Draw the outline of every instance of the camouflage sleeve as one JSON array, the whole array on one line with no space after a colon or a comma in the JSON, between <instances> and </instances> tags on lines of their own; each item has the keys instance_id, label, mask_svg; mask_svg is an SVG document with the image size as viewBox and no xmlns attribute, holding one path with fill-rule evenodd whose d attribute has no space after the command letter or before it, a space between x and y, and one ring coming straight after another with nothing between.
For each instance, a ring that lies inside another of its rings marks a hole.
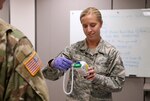
<instances>
[{"instance_id":1,"label":"camouflage sleeve","mask_svg":"<svg viewBox=\"0 0 150 101\"><path fill-rule=\"evenodd\" d=\"M60 78L60 77L64 75L64 72L54 68L51 66L51 62L54 60L52 58L48 63L48 64L42 71L44 75L45 78L50 80L54 80L52 81L57 80ZM63 57L70 58L69 53L68 47L66 47L62 52L61 51L57 57L59 56ZM55 58L56 58L56 57L55 56Z\"/></svg>"},{"instance_id":2,"label":"camouflage sleeve","mask_svg":"<svg viewBox=\"0 0 150 101\"><path fill-rule=\"evenodd\" d=\"M14 62L11 65L10 63L10 67L14 69L11 74L8 84L8 87L6 93L5 100L3 101L11 99L11 101L21 101L19 100L27 101L31 101L29 100L36 101L48 101L48 99L49 99L47 86L43 75L41 71L41 68L42 64L40 59L38 55L35 51L32 45L29 40L25 37L22 37L22 32L19 31L15 29L16 30L10 31L10 33L8 39L8 49L6 49L10 52L8 56L8 63L12 61Z\"/></svg>"},{"instance_id":3,"label":"camouflage sleeve","mask_svg":"<svg viewBox=\"0 0 150 101\"><path fill-rule=\"evenodd\" d=\"M108 68L109 67L110 68L108 72L108 75L104 75L96 74L96 76L94 80L92 81L94 85L100 85L98 86L108 91L114 92L122 90L123 85L125 81L125 71L121 57L120 57L118 52L115 52L111 57L109 61L110 61L109 64Z\"/></svg>"},{"instance_id":4,"label":"camouflage sleeve","mask_svg":"<svg viewBox=\"0 0 150 101\"><path fill-rule=\"evenodd\" d=\"M22 39L24 40L21 40L17 48L16 49L16 57L20 64L17 66L16 70L21 76L22 77L28 82L32 89L36 92L39 97L41 97L42 101L45 100L43 101L48 101L48 95L47 86L45 80L41 71L41 68L42 64L40 59L38 55L32 47L30 43L27 39ZM25 56L24 60L23 58L22 60L23 56ZM26 91L29 92L28 90L31 90L29 89ZM32 94L31 91L30 93Z\"/></svg>"},{"instance_id":5,"label":"camouflage sleeve","mask_svg":"<svg viewBox=\"0 0 150 101\"><path fill-rule=\"evenodd\" d=\"M50 65L53 60L53 59L49 61L47 66L42 70L43 74L46 79L52 80L55 81L53 80L58 80L62 75L63 77L64 72L61 71L50 66Z\"/></svg>"}]
</instances>

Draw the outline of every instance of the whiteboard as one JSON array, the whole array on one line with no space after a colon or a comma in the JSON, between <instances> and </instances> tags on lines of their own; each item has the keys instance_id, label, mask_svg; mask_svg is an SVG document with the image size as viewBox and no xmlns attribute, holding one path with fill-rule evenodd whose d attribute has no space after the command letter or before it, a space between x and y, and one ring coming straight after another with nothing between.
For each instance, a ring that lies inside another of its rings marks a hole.
<instances>
[{"instance_id":1,"label":"whiteboard","mask_svg":"<svg viewBox=\"0 0 150 101\"><path fill-rule=\"evenodd\" d=\"M126 72L126 76L133 75L137 76L138 77L150 77L150 9L125 9L123 10L101 10L103 21L103 25L101 31L101 35L103 39L109 42L113 45L120 51L122 59L123 60ZM70 44L72 44L80 40L82 40L86 37L85 36L83 32L82 27L80 23L80 16L81 10L73 10L71 11L70 12Z\"/></svg>"}]
</instances>

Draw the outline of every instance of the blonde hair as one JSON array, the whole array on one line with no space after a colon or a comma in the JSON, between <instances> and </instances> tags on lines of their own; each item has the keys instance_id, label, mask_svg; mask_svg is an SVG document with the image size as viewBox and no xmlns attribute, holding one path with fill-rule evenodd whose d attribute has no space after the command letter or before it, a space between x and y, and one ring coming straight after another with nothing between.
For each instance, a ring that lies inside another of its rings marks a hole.
<instances>
[{"instance_id":1,"label":"blonde hair","mask_svg":"<svg viewBox=\"0 0 150 101\"><path fill-rule=\"evenodd\" d=\"M83 11L81 12L80 17L80 22L82 18L83 17L89 14L95 14L96 15L98 20L101 21L102 21L102 17L101 13L97 8L93 7L89 7L87 8Z\"/></svg>"}]
</instances>

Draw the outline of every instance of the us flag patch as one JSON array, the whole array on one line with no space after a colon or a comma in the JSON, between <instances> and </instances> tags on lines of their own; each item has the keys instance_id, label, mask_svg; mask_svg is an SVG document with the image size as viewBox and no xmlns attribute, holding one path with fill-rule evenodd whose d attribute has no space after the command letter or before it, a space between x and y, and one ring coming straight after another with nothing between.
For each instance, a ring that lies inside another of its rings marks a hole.
<instances>
[{"instance_id":1,"label":"us flag patch","mask_svg":"<svg viewBox=\"0 0 150 101\"><path fill-rule=\"evenodd\" d=\"M42 64L42 63L39 57L37 56L35 51L34 51L29 58L29 59L24 62L24 64L26 68L30 73L33 77L38 71L39 71Z\"/></svg>"}]
</instances>

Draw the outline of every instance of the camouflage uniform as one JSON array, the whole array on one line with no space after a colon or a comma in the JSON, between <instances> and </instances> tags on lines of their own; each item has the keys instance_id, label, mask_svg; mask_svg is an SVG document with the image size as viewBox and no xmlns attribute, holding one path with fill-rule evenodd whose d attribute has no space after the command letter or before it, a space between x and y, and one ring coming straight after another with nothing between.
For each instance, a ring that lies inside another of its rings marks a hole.
<instances>
[{"instance_id":1,"label":"camouflage uniform","mask_svg":"<svg viewBox=\"0 0 150 101\"><path fill-rule=\"evenodd\" d=\"M6 23L2 20L0 18L0 101L48 101L48 93L46 83L43 75L41 71L40 70L41 64L40 59L34 50L32 45L28 39L18 30L12 26ZM32 62L33 65L31 65Z\"/></svg>"},{"instance_id":2,"label":"camouflage uniform","mask_svg":"<svg viewBox=\"0 0 150 101\"><path fill-rule=\"evenodd\" d=\"M121 57L120 58L119 53L115 48L115 47L111 45L107 42L102 39L101 39L95 51L93 52L89 49L87 47L86 42L85 40L78 42L70 47L66 48L65 50L61 52L59 56L63 56L68 58L75 62L78 61L85 61L87 62L89 66L94 67L95 73L96 71L96 76L94 80L90 81L85 79L79 75L78 76L78 72L74 70L74 78L73 91L71 94L67 96L67 101L112 101L112 92L122 91L120 90L122 89L125 79L125 71ZM63 76L64 73L61 71L54 69L56 68L51 67L48 65L43 71L44 75L47 79L54 80L56 80L62 76ZM67 90L70 91L71 83L71 71L69 77L68 81ZM49 65L51 62L52 61L49 61Z\"/></svg>"}]
</instances>

